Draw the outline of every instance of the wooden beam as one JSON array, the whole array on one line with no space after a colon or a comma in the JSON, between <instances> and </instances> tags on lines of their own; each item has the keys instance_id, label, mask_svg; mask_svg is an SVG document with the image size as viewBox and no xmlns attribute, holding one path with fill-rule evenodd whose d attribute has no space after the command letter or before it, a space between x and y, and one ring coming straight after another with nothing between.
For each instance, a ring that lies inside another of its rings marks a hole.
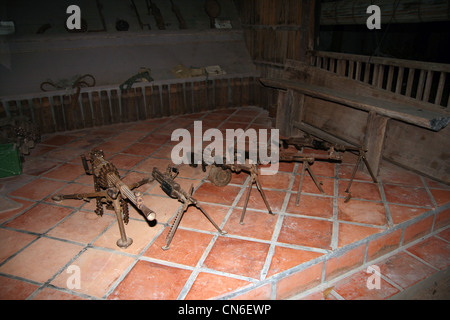
<instances>
[{"instance_id":1,"label":"wooden beam","mask_svg":"<svg viewBox=\"0 0 450 320\"><path fill-rule=\"evenodd\" d=\"M409 105L401 104L397 102L384 101L379 99L354 95L327 88L312 85L308 85L298 81L284 79L264 78L260 81L267 86L285 90L289 89L297 91L310 96L338 103L369 112L372 111L378 114L409 123L435 131L438 131L445 127L450 121L450 116L443 112L434 111L422 109L413 108Z\"/></svg>"},{"instance_id":2,"label":"wooden beam","mask_svg":"<svg viewBox=\"0 0 450 320\"><path fill-rule=\"evenodd\" d=\"M367 124L365 137L364 146L367 151L367 155L366 156L369 164L372 169L375 175L377 177L381 161L387 125L389 118L384 116L377 115L375 112L371 111L369 114Z\"/></svg>"}]
</instances>

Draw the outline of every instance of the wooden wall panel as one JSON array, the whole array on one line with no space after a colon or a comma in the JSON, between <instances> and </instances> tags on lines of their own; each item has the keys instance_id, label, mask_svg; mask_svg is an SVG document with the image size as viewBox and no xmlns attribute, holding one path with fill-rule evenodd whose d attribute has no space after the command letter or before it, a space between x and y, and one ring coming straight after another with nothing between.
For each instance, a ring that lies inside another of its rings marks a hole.
<instances>
[{"instance_id":1,"label":"wooden wall panel","mask_svg":"<svg viewBox=\"0 0 450 320\"><path fill-rule=\"evenodd\" d=\"M393 162L401 166L418 172L450 185L450 162L447 160L450 159L450 125L438 132L434 132L430 130L409 125L400 121L391 119L388 123L383 154L383 158Z\"/></svg>"},{"instance_id":2,"label":"wooden wall panel","mask_svg":"<svg viewBox=\"0 0 450 320\"><path fill-rule=\"evenodd\" d=\"M304 104L304 122L312 125L351 143L362 145L364 142L368 113L360 110L348 108L348 107L332 102L306 96Z\"/></svg>"}]
</instances>

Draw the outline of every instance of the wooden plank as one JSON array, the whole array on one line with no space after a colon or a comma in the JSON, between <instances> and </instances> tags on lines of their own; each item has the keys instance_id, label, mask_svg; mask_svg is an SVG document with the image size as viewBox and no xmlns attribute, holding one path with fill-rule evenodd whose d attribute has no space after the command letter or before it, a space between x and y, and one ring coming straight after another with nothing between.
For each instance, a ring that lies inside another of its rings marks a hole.
<instances>
[{"instance_id":1,"label":"wooden plank","mask_svg":"<svg viewBox=\"0 0 450 320\"><path fill-rule=\"evenodd\" d=\"M415 69L411 68L409 68L408 76L407 81L405 96L411 97L412 91L413 82L414 78Z\"/></svg>"},{"instance_id":2,"label":"wooden plank","mask_svg":"<svg viewBox=\"0 0 450 320\"><path fill-rule=\"evenodd\" d=\"M129 102L129 90L122 90L120 93L120 102L121 110L120 121L123 122L129 122L130 113Z\"/></svg>"},{"instance_id":3,"label":"wooden plank","mask_svg":"<svg viewBox=\"0 0 450 320\"><path fill-rule=\"evenodd\" d=\"M63 98L64 119L66 126L66 130L74 130L76 126L75 123L74 117L73 110L71 107L71 99L68 95L64 95Z\"/></svg>"},{"instance_id":4,"label":"wooden plank","mask_svg":"<svg viewBox=\"0 0 450 320\"><path fill-rule=\"evenodd\" d=\"M356 63L356 70L355 79L359 81L361 81L361 63L362 62L358 61Z\"/></svg>"},{"instance_id":5,"label":"wooden plank","mask_svg":"<svg viewBox=\"0 0 450 320\"><path fill-rule=\"evenodd\" d=\"M247 106L249 105L250 97L250 93L249 78L247 77L246 77L242 78L241 104L243 106Z\"/></svg>"},{"instance_id":6,"label":"wooden plank","mask_svg":"<svg viewBox=\"0 0 450 320\"><path fill-rule=\"evenodd\" d=\"M206 110L213 110L215 109L214 96L214 82L211 80L207 80L206 83Z\"/></svg>"},{"instance_id":7,"label":"wooden plank","mask_svg":"<svg viewBox=\"0 0 450 320\"><path fill-rule=\"evenodd\" d=\"M194 113L193 94L192 82L186 82L184 85L184 92L186 109L186 113Z\"/></svg>"},{"instance_id":8,"label":"wooden plank","mask_svg":"<svg viewBox=\"0 0 450 320\"><path fill-rule=\"evenodd\" d=\"M349 61L348 73L348 77L352 79L355 79L354 75L355 71L354 68L355 70L354 66L355 68L355 62L353 61Z\"/></svg>"},{"instance_id":9,"label":"wooden plank","mask_svg":"<svg viewBox=\"0 0 450 320\"><path fill-rule=\"evenodd\" d=\"M181 114L182 106L181 107L181 102L179 98L178 92L179 88L175 85L177 84L174 84L170 85L170 114L173 115L177 115Z\"/></svg>"},{"instance_id":10,"label":"wooden plank","mask_svg":"<svg viewBox=\"0 0 450 320\"><path fill-rule=\"evenodd\" d=\"M232 107L239 107L241 106L242 92L241 79L239 78L234 78L232 79L231 80L232 100Z\"/></svg>"},{"instance_id":11,"label":"wooden plank","mask_svg":"<svg viewBox=\"0 0 450 320\"><path fill-rule=\"evenodd\" d=\"M375 112L369 112L364 140L364 146L368 152L367 151L366 157L369 164L376 177L379 171L382 155L387 125L389 118L387 117L377 115Z\"/></svg>"},{"instance_id":12,"label":"wooden plank","mask_svg":"<svg viewBox=\"0 0 450 320\"><path fill-rule=\"evenodd\" d=\"M8 102L8 107L9 113L12 118L20 116L20 111L19 109L16 101L13 100Z\"/></svg>"},{"instance_id":13,"label":"wooden plank","mask_svg":"<svg viewBox=\"0 0 450 320\"><path fill-rule=\"evenodd\" d=\"M167 84L163 84L161 88L161 99L162 107L161 112L162 110L162 116L166 117L167 116L171 116L169 92L169 89Z\"/></svg>"},{"instance_id":14,"label":"wooden plank","mask_svg":"<svg viewBox=\"0 0 450 320\"><path fill-rule=\"evenodd\" d=\"M34 120L33 119L32 110L31 108L28 100L21 100L20 102L20 106L21 114L25 117L30 121Z\"/></svg>"},{"instance_id":15,"label":"wooden plank","mask_svg":"<svg viewBox=\"0 0 450 320\"><path fill-rule=\"evenodd\" d=\"M180 114L185 114L189 113L186 107L185 97L184 86L182 83L177 83L179 84L176 84L178 100L180 104L179 108L180 112Z\"/></svg>"},{"instance_id":16,"label":"wooden plank","mask_svg":"<svg viewBox=\"0 0 450 320\"><path fill-rule=\"evenodd\" d=\"M82 112L80 100L81 99L81 95L79 93L78 97L71 97L71 103L72 113L74 118L75 128L78 129L84 128L83 114ZM72 99L74 99L77 101L73 102L72 103Z\"/></svg>"},{"instance_id":17,"label":"wooden plank","mask_svg":"<svg viewBox=\"0 0 450 320\"><path fill-rule=\"evenodd\" d=\"M41 100L38 98L33 98L32 101L32 105L34 116L34 121L35 123L39 128L42 133L44 133L44 121L42 111L42 107ZM6 117L6 113L4 110L1 115L0 113L0 118L2 118ZM0 101L0 110L3 109L3 108Z\"/></svg>"},{"instance_id":18,"label":"wooden plank","mask_svg":"<svg viewBox=\"0 0 450 320\"><path fill-rule=\"evenodd\" d=\"M137 87L135 88L134 99L137 111L137 119L139 120L143 120L147 119L146 109L144 101L144 95L142 87Z\"/></svg>"},{"instance_id":19,"label":"wooden plank","mask_svg":"<svg viewBox=\"0 0 450 320\"><path fill-rule=\"evenodd\" d=\"M390 102L403 104L409 106L413 109L426 109L435 112L435 111L450 115L450 111L443 110L430 103L424 102L413 98L400 95L360 82L352 81L352 80L308 65L299 61L287 60L285 66L284 77L290 79L299 79L299 81L340 91L349 93L355 95L366 96L378 99L386 100Z\"/></svg>"},{"instance_id":20,"label":"wooden plank","mask_svg":"<svg viewBox=\"0 0 450 320\"><path fill-rule=\"evenodd\" d=\"M275 125L278 130L279 128L279 134L282 136L288 137L292 135L293 124L292 122L293 103L292 90L288 90L287 92L280 92L278 96L277 106L276 121Z\"/></svg>"},{"instance_id":21,"label":"wooden plank","mask_svg":"<svg viewBox=\"0 0 450 320\"><path fill-rule=\"evenodd\" d=\"M121 113L119 99L118 95L118 91L115 89L114 89L110 91L111 97L110 99L111 103L111 107L112 123L119 123L121 120Z\"/></svg>"},{"instance_id":22,"label":"wooden plank","mask_svg":"<svg viewBox=\"0 0 450 320\"><path fill-rule=\"evenodd\" d=\"M83 111L84 119L84 126L87 128L89 128L93 126L93 117L90 99L89 96L90 95L86 92L85 92L81 94L81 99Z\"/></svg>"},{"instance_id":23,"label":"wooden plank","mask_svg":"<svg viewBox=\"0 0 450 320\"><path fill-rule=\"evenodd\" d=\"M155 117L158 118L163 116L162 109L162 105L160 93L160 87L157 85L153 85L152 88L152 104L154 108L155 112Z\"/></svg>"},{"instance_id":24,"label":"wooden plank","mask_svg":"<svg viewBox=\"0 0 450 320\"><path fill-rule=\"evenodd\" d=\"M369 63L365 63L364 77L363 80L364 83L369 83L370 81L370 65Z\"/></svg>"},{"instance_id":25,"label":"wooden plank","mask_svg":"<svg viewBox=\"0 0 450 320\"><path fill-rule=\"evenodd\" d=\"M325 89L322 87L310 85L306 85L296 81L281 79L270 79L266 78L261 80L265 85L277 88L290 89L296 90L307 95L349 106L358 109L366 111L373 111L380 115L382 115L436 131L440 130L450 122L450 116L440 112L428 110L412 108L408 105L397 103L386 104L382 101L368 97L364 97L330 89Z\"/></svg>"},{"instance_id":26,"label":"wooden plank","mask_svg":"<svg viewBox=\"0 0 450 320\"><path fill-rule=\"evenodd\" d=\"M93 118L93 125L96 126L100 126L103 124L102 119L102 113L99 93L96 91L95 91L91 93L92 100Z\"/></svg>"},{"instance_id":27,"label":"wooden plank","mask_svg":"<svg viewBox=\"0 0 450 320\"><path fill-rule=\"evenodd\" d=\"M101 98L100 99L101 103L102 115L102 122L104 125L108 125L112 123L112 118L111 114L110 103L108 95L108 93L106 90L102 90L100 94Z\"/></svg>"},{"instance_id":28,"label":"wooden plank","mask_svg":"<svg viewBox=\"0 0 450 320\"><path fill-rule=\"evenodd\" d=\"M395 93L400 94L402 94L401 93L403 82L404 71L404 67L399 67L397 78L396 86L395 91Z\"/></svg>"},{"instance_id":29,"label":"wooden plank","mask_svg":"<svg viewBox=\"0 0 450 320\"><path fill-rule=\"evenodd\" d=\"M392 91L393 78L394 70L394 66L389 66L388 72L387 81L386 89L390 91Z\"/></svg>"},{"instance_id":30,"label":"wooden plank","mask_svg":"<svg viewBox=\"0 0 450 320\"><path fill-rule=\"evenodd\" d=\"M397 120L390 120L388 125L383 153L383 158L408 169L418 172L431 178L450 185L450 161L447 160L450 158L450 139L447 138L450 136L450 125L438 132L433 132L423 128L412 126Z\"/></svg>"},{"instance_id":31,"label":"wooden plank","mask_svg":"<svg viewBox=\"0 0 450 320\"><path fill-rule=\"evenodd\" d=\"M436 95L435 104L437 105L441 105L443 92L445 82L446 78L446 74L445 72L441 72L440 74L438 86Z\"/></svg>"},{"instance_id":32,"label":"wooden plank","mask_svg":"<svg viewBox=\"0 0 450 320\"><path fill-rule=\"evenodd\" d=\"M334 144L350 144L357 147L360 147L360 145L356 144L350 142L328 133L320 129L303 122L294 122L294 127L304 132L306 132L316 137Z\"/></svg>"},{"instance_id":33,"label":"wooden plank","mask_svg":"<svg viewBox=\"0 0 450 320\"><path fill-rule=\"evenodd\" d=\"M427 102L429 101L431 88L432 83L434 75L434 72L432 71L428 71L427 73L425 86L424 89L423 98L422 100Z\"/></svg>"},{"instance_id":34,"label":"wooden plank","mask_svg":"<svg viewBox=\"0 0 450 320\"><path fill-rule=\"evenodd\" d=\"M146 104L145 109L146 107L146 112L147 118L154 118L155 116L154 107L153 109L152 100L152 87L150 86L146 87L145 88L145 98Z\"/></svg>"},{"instance_id":35,"label":"wooden plank","mask_svg":"<svg viewBox=\"0 0 450 320\"><path fill-rule=\"evenodd\" d=\"M49 97L43 97L41 101L42 105L42 109L41 115L43 124L41 128L43 133L51 133L55 132L55 124Z\"/></svg>"},{"instance_id":36,"label":"wooden plank","mask_svg":"<svg viewBox=\"0 0 450 320\"><path fill-rule=\"evenodd\" d=\"M425 70L420 70L420 73L418 83L416 96L415 98L419 100L423 100L423 96L422 95L424 91L425 75Z\"/></svg>"},{"instance_id":37,"label":"wooden plank","mask_svg":"<svg viewBox=\"0 0 450 320\"><path fill-rule=\"evenodd\" d=\"M4 107L2 102L0 100L0 119L7 118L7 115L5 107Z\"/></svg>"},{"instance_id":38,"label":"wooden plank","mask_svg":"<svg viewBox=\"0 0 450 320\"><path fill-rule=\"evenodd\" d=\"M65 131L66 128L65 123L63 107L60 96L53 96L53 110L54 114L55 126L56 131Z\"/></svg>"},{"instance_id":39,"label":"wooden plank","mask_svg":"<svg viewBox=\"0 0 450 320\"><path fill-rule=\"evenodd\" d=\"M347 106L329 101L314 98L306 95L304 102L304 116L303 121L307 123L323 130L329 133L340 137L354 144L362 145L364 141L364 136L366 129L368 113L361 110L349 108Z\"/></svg>"}]
</instances>

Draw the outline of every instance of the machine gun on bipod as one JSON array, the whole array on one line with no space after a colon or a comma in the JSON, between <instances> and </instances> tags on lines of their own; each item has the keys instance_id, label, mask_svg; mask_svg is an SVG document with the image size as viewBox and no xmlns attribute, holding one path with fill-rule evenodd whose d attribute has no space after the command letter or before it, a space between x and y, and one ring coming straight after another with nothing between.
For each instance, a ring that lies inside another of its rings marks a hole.
<instances>
[{"instance_id":1,"label":"machine gun on bipod","mask_svg":"<svg viewBox=\"0 0 450 320\"><path fill-rule=\"evenodd\" d=\"M250 176L247 187L247 192L240 220L240 224L244 224L244 219L253 184L255 184L260 193L269 214L274 214L269 204L259 179L258 167L258 163L247 163L241 164L236 161L232 163L227 163L226 158L220 159L216 156L208 175L208 179L216 186L226 186L231 180L232 176L232 172L239 173L242 171L248 173ZM191 159L190 164L193 168L199 165L193 161L196 158L194 152L187 156ZM206 168L207 164L202 160L201 164L203 172L206 172ZM234 159L236 160L237 151L235 149L234 154ZM248 158L248 154L246 153L244 159Z\"/></svg>"},{"instance_id":2,"label":"machine gun on bipod","mask_svg":"<svg viewBox=\"0 0 450 320\"><path fill-rule=\"evenodd\" d=\"M142 193L130 191L149 182L149 179L144 179L138 182L128 185L121 180L117 168L111 163L105 160L103 151L98 149L93 149L90 153L87 159L85 155L81 155L82 162L87 175L93 175L95 192L63 195L64 194L56 194L51 198L55 201L59 202L65 199L72 199L89 201L93 198L97 199L95 213L101 217L104 212L103 206L105 205L107 209L114 210L116 215L121 237L117 242L117 245L122 248L126 248L132 244L133 240L126 235L124 224L128 224L129 220L129 212L127 199L137 207L145 216L150 221L154 220L157 214L143 204Z\"/></svg>"},{"instance_id":3,"label":"machine gun on bipod","mask_svg":"<svg viewBox=\"0 0 450 320\"><path fill-rule=\"evenodd\" d=\"M152 173L152 178L158 182L162 190L170 197L179 200L183 205L177 212L173 223L170 227L170 230L166 238L166 245L161 248L164 250L168 250L171 242L184 214L190 205L194 206L202 212L203 214L218 231L218 232L223 235L227 233L221 229L207 213L200 204L193 196L194 189L192 184L189 192L186 192L175 180L179 172L177 168L168 166L164 174L159 171L158 168L154 167Z\"/></svg>"},{"instance_id":4,"label":"machine gun on bipod","mask_svg":"<svg viewBox=\"0 0 450 320\"><path fill-rule=\"evenodd\" d=\"M351 152L357 154L358 158L354 168L348 185L345 191L347 195L345 202L348 202L351 198L350 188L357 172L362 160L365 165L374 183L378 182L366 157L367 150L362 147L351 146L342 144L333 143L323 140L321 140L311 137L308 132L306 137L297 137L281 138L282 144L285 149L290 145L294 146L298 150L303 150L304 147L310 148L318 150L324 150L328 151L328 155L332 160L334 156L336 161L343 159L336 152Z\"/></svg>"}]
</instances>

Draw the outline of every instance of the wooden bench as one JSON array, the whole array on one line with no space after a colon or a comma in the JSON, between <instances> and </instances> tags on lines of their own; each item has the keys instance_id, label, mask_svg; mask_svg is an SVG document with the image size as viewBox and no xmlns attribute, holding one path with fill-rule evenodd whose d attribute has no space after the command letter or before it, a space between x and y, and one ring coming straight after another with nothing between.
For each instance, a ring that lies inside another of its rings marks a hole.
<instances>
[{"instance_id":1,"label":"wooden bench","mask_svg":"<svg viewBox=\"0 0 450 320\"><path fill-rule=\"evenodd\" d=\"M429 103L403 96L351 79L333 73L298 61L287 60L282 78L264 78L260 81L266 86L279 89L276 126L280 130L280 134L288 136L295 134L297 129L307 128L314 131L321 132L336 141L341 141L368 149L368 160L377 175L383 154L388 123L390 119L418 128L428 131L437 132L445 128L450 121L450 112ZM434 178L440 174L430 174L415 170ZM445 183L448 178L442 179ZM426 164L421 165L426 168Z\"/></svg>"},{"instance_id":2,"label":"wooden bench","mask_svg":"<svg viewBox=\"0 0 450 320\"><path fill-rule=\"evenodd\" d=\"M291 89L309 96L338 103L354 108L374 113L391 118L399 120L435 131L438 131L445 127L450 121L450 114L442 111L422 108L416 108L409 105L396 102L387 102L376 98L361 96L332 89L322 87L315 85L301 83L295 80L264 78L260 81L267 86L285 90Z\"/></svg>"}]
</instances>

